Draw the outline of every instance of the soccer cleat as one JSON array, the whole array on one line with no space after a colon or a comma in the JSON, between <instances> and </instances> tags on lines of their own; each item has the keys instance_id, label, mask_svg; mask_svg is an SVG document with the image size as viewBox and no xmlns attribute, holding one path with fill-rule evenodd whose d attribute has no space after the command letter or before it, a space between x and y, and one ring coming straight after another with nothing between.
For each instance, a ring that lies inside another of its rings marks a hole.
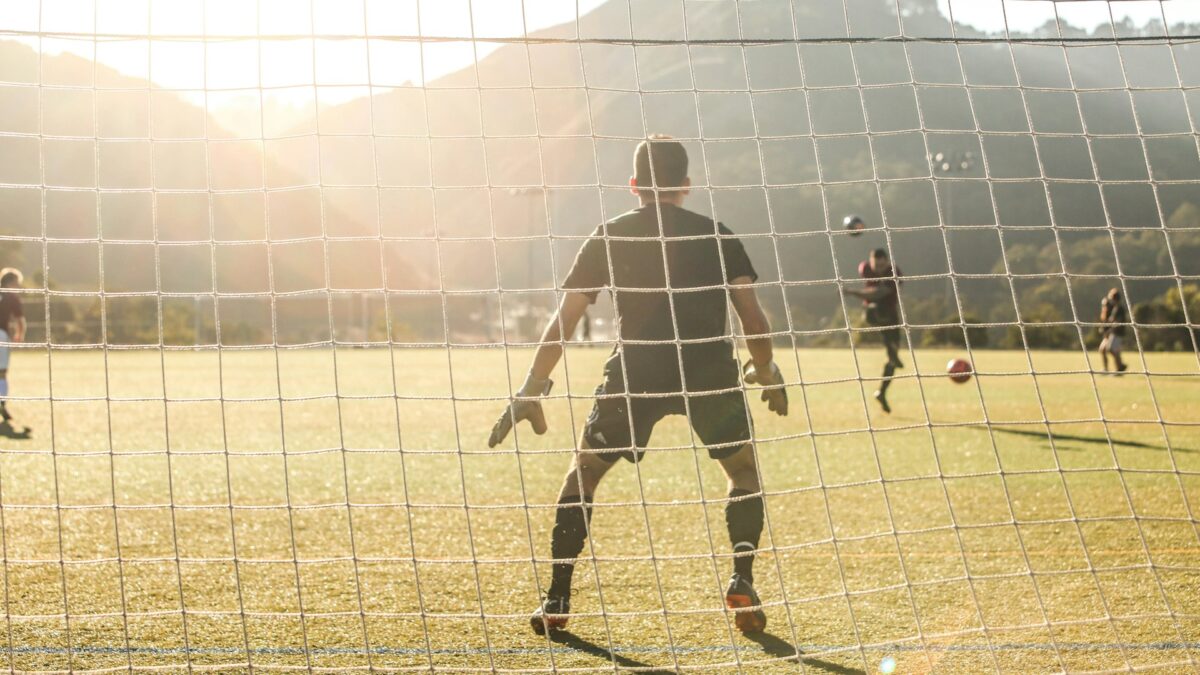
<instances>
[{"instance_id":1,"label":"soccer cleat","mask_svg":"<svg viewBox=\"0 0 1200 675\"><path fill-rule=\"evenodd\" d=\"M1117 367L1117 374L1120 375L1124 373L1124 372L1128 370L1128 365L1123 363Z\"/></svg>"},{"instance_id":2,"label":"soccer cleat","mask_svg":"<svg viewBox=\"0 0 1200 675\"><path fill-rule=\"evenodd\" d=\"M884 413L891 414L891 409L889 403L887 402L886 395L883 391L876 391L874 394L874 398L878 401Z\"/></svg>"},{"instance_id":3,"label":"soccer cleat","mask_svg":"<svg viewBox=\"0 0 1200 675\"><path fill-rule=\"evenodd\" d=\"M762 609L760 600L752 585L739 574L734 574L731 579L726 593L725 600L727 608L735 612L735 625L744 634L759 633L765 630L767 619L765 613Z\"/></svg>"},{"instance_id":4,"label":"soccer cleat","mask_svg":"<svg viewBox=\"0 0 1200 675\"><path fill-rule=\"evenodd\" d=\"M530 623L532 630L538 635L545 635L547 630L552 631L563 630L566 626L569 618L570 608L569 597L555 597L547 596L531 616Z\"/></svg>"}]
</instances>

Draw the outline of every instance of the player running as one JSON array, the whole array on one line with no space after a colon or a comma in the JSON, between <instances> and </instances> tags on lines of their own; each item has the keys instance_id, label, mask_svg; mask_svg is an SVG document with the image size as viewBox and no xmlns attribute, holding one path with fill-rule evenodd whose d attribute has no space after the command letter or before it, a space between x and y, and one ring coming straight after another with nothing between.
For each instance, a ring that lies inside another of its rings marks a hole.
<instances>
[{"instance_id":1,"label":"player running","mask_svg":"<svg viewBox=\"0 0 1200 675\"><path fill-rule=\"evenodd\" d=\"M882 329L879 333L883 340L888 359L883 371L881 383L874 396L885 413L891 413L891 408L887 400L887 391L890 386L896 369L901 369L905 366L899 357L901 333L899 294L901 271L891 265L887 250L880 248L872 251L868 260L862 262L859 267L859 275L865 282L863 290L844 288L845 293L862 299L866 322L869 326Z\"/></svg>"},{"instance_id":2,"label":"player running","mask_svg":"<svg viewBox=\"0 0 1200 675\"><path fill-rule=\"evenodd\" d=\"M1099 329L1103 337L1099 347L1105 371L1109 371L1109 355L1111 354L1118 374L1126 371L1128 367L1122 359L1122 340L1125 335L1128 318L1127 310L1122 300L1119 289L1113 287L1102 300L1101 305L1100 321L1101 325Z\"/></svg>"},{"instance_id":3,"label":"player running","mask_svg":"<svg viewBox=\"0 0 1200 675\"><path fill-rule=\"evenodd\" d=\"M489 448L502 442L516 421L529 420L536 434L546 433L547 424L539 399L551 391L550 376L563 352L563 336L572 334L579 319L603 289L613 294L621 338L605 365L595 404L583 430L581 446L562 482L551 540L552 581L543 601L531 617L531 628L539 634L565 627L569 618L572 574L588 534L593 499L600 481L618 459L639 461L657 423L666 416L687 414L692 427L728 478L727 526L734 553L734 572L724 598L741 632L760 632L767 621L754 587L752 567L764 522L764 507L749 417L734 345L728 331L727 306L731 300L740 320L752 359L745 367L745 382L760 385L770 410L784 416L789 410L782 375L774 362L769 323L751 285L758 277L741 243L724 225L680 207L690 188L687 152L681 143L659 135L637 146L630 185L641 206L599 227L584 244L562 287L568 291L546 329L526 381L491 432Z\"/></svg>"},{"instance_id":4,"label":"player running","mask_svg":"<svg viewBox=\"0 0 1200 675\"><path fill-rule=\"evenodd\" d=\"M26 320L23 313L22 303L16 290L20 288L23 282L23 274L15 268L0 269L0 426L12 433L12 416L7 407L7 399L9 391L7 376L10 357L10 344L23 342L26 331Z\"/></svg>"}]
</instances>

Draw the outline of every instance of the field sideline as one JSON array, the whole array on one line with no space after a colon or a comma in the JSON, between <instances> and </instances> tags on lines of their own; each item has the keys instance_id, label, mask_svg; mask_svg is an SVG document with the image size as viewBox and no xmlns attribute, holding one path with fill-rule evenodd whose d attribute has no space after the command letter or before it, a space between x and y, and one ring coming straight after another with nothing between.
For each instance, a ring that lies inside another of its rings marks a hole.
<instances>
[{"instance_id":1,"label":"field sideline","mask_svg":"<svg viewBox=\"0 0 1200 675\"><path fill-rule=\"evenodd\" d=\"M719 601L729 571L720 468L694 447L682 417L660 425L643 465L618 465L597 496L592 560L580 562L571 632L554 645L530 633L526 618L548 578L548 546L554 493L590 404L605 350L573 347L547 410L552 430L542 438L520 428L521 454L508 445L488 452L485 438L512 381L519 384L532 354L524 350L329 349L204 352L19 350L13 356L11 409L34 433L30 440L0 438L5 617L0 626L0 667L18 670L201 668L227 671L366 667L415 670L684 669L721 664L752 671L795 669L794 645L801 645L806 672L876 672L883 656L895 655L899 672L1192 669L1200 663L1200 372L1195 354L1150 354L1123 377L1090 376L1082 353L981 351L973 356L981 376L960 387L943 376L949 350L919 350L889 394L895 413L884 417L869 398L883 352L872 344L857 350L805 350L777 355L788 379L806 384L791 388L792 416L778 419L752 399L770 520L755 575L770 621L767 634L753 641L734 634Z\"/></svg>"}]
</instances>

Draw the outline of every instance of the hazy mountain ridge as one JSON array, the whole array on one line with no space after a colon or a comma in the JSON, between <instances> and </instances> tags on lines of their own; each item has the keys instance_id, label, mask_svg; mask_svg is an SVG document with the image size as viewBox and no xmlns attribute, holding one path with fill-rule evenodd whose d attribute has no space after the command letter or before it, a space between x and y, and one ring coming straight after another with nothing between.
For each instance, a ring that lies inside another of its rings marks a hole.
<instances>
[{"instance_id":1,"label":"hazy mountain ridge","mask_svg":"<svg viewBox=\"0 0 1200 675\"><path fill-rule=\"evenodd\" d=\"M187 100L96 65L107 86L138 88L124 105L99 106L101 130L130 140L106 143L100 153L101 187L146 185L171 190L230 189L244 192L211 195L172 192L104 195L104 239L157 239L182 243L161 248L164 292L206 292L215 282L221 292L297 291L380 287L386 271L389 289L461 291L552 286L570 265L578 237L635 203L624 184L635 139L657 131L707 142L688 141L697 186L689 207L714 214L744 235L765 279L803 283L849 276L867 249L885 242L879 230L857 239L824 236L846 213L859 213L875 226L887 220L894 255L909 275L940 274L949 268L939 224L1041 226L1104 226L1157 227L1186 206L1194 184L1200 175L1195 146L1200 100L1177 87L1200 85L1200 49L1158 46L1071 48L1069 64L1061 46L1012 46L867 43L863 44L722 46L526 45L502 47L472 66L418 88L378 88L379 94L334 106L319 104L312 124L271 131L280 138L239 140ZM613 0L575 23L542 31L539 36L680 39L793 36L899 34L949 35L949 26L933 2L917 3L901 16L883 0L851 0L844 15L840 5L765 0L742 4ZM48 235L96 239L95 193L53 191L47 198ZM149 245L106 246L106 290L155 290ZM63 288L96 288L96 244L83 242L51 249L51 280ZM957 273L991 273L1000 260L1001 241L990 227L950 236ZM84 185L93 180L91 141L46 141L80 148L48 152L47 179ZM974 153L966 178L981 178L986 156L998 211L983 182L930 182L926 152ZM788 301L805 303L797 328L824 328L839 302L832 285L794 287ZM39 235L37 190L3 191L19 203L9 233ZM213 262L208 244L210 225L218 240L305 239L291 244L220 246ZM31 49L2 41L5 67L37 62ZM64 54L63 71L92 72L91 62ZM380 233L392 237L442 237L441 241L370 242ZM1108 183L1100 190L1084 181L1144 180L1151 176L1162 184ZM1146 139L1095 136L1089 144L1081 134L1132 134L1141 129ZM28 109L17 102L17 123L29 129ZM368 238L321 245L322 235ZM146 143L150 128L174 142ZM1049 201L1040 180L1043 166L1052 181ZM18 172L0 182L38 182ZM50 117L46 134L70 125ZM1132 85L1151 89L1126 92L1122 61ZM1076 101L1070 87L1096 87ZM783 297L768 298L779 316ZM184 140L207 134L215 143ZM490 242L494 236L535 238Z\"/></svg>"},{"instance_id":2,"label":"hazy mountain ridge","mask_svg":"<svg viewBox=\"0 0 1200 675\"><path fill-rule=\"evenodd\" d=\"M560 185L622 184L630 172L628 156L637 138L657 132L708 140L703 149L691 141L694 183L719 187L695 192L690 207L715 214L741 233L797 234L801 237L750 241L769 279L778 278L773 260L779 250L783 280L803 282L835 277L829 245L819 233L838 226L844 213L860 213L876 225L887 215L893 250L910 275L940 274L948 269L940 232L916 229L937 224L1039 226L1058 225L1081 227L1158 227L1187 204L1188 185L1106 184L1123 180L1197 180L1200 172L1193 136L1200 120L1179 91L1126 91L1126 74L1133 87L1194 86L1200 82L1200 52L1189 46L1174 49L1183 82L1176 80L1168 46L1072 48L1069 63L1062 47L969 45L872 43L857 45L644 48L611 45L507 47L409 97L404 130L435 137L415 142L417 165L431 165L434 184L549 185L552 232L580 236L600 221L634 205L632 197L617 187L596 195ZM499 234L545 234L541 212L528 217L499 189L491 197L449 203L438 211L439 225L447 236L471 235L459 222L495 222ZM838 7L824 12L813 2L802 9L809 34L899 33L895 12L878 0L852 1L849 29ZM982 231L957 233L950 239L957 273L990 273L1000 259L1000 240ZM935 197L925 152L974 153L974 165L963 178L983 178L983 156L994 179L998 214L983 184L941 181ZM682 37L683 18L674 3L633 3L639 36ZM629 36L626 3L613 1L580 24L578 35ZM737 25L732 3L702 3L711 31L697 33L697 13L688 14L689 36L721 36ZM907 34L949 35L949 25L930 2L903 17ZM882 238L878 233L854 240L835 238L833 250L842 277ZM536 139L491 140L468 159L440 149L461 143L449 136L536 134ZM742 22L743 34L763 37L791 21ZM550 263L543 254L534 262L541 285L550 284ZM761 20L773 6L786 19L786 2L753 4ZM478 268L476 259L442 260L451 278L457 266ZM1106 137L1086 141L1082 134L1135 134L1140 130L1154 138ZM569 264L572 246L562 246L556 267L560 276ZM827 286L820 306L831 310L838 300ZM869 150L864 138L834 136L877 131ZM817 164L828 187L784 185L818 181ZM376 111L402 107L376 97ZM517 277L528 256L507 263ZM1041 183L1042 167L1052 181L1048 198ZM1095 88L1077 101L1070 88ZM423 101L433 126L421 126ZM547 33L570 38L574 26ZM1106 182L1102 191L1075 181ZM475 87L514 87L477 93ZM877 177L889 182L847 184ZM781 187L735 189L764 183Z\"/></svg>"},{"instance_id":3,"label":"hazy mountain ridge","mask_svg":"<svg viewBox=\"0 0 1200 675\"><path fill-rule=\"evenodd\" d=\"M79 242L50 244L49 259L51 282L61 289L99 289L98 239L105 240L105 291L155 291L151 240L164 243L161 290L168 292L211 292L214 283L209 238L228 243L320 237L324 221L327 234L370 235L370 229L343 214L365 200L359 195L302 187L318 183L317 175L292 164L290 143L310 151L316 139L268 140L237 138L182 93L157 90L149 83L69 53L48 56L39 61L33 48L18 42L0 40L0 81L15 84L0 86L0 128L23 135L1 137L7 161L0 165L0 182L30 187L0 189L4 235L42 237L41 189L43 170L46 184L46 237ZM230 280L232 269L243 269L248 278L265 278L266 246L249 244L219 248L215 265L225 280L220 290L231 292L265 290ZM274 263L283 286L295 279L321 277L311 288L325 287L321 255L302 262L281 254ZM9 251L10 260L40 275L42 252L27 243L23 252ZM48 136L41 154L45 167L39 167L38 130ZM407 278L403 270L393 270L393 279ZM31 86L39 82L68 88ZM266 195L263 187L284 189ZM143 189L155 188L155 199Z\"/></svg>"}]
</instances>

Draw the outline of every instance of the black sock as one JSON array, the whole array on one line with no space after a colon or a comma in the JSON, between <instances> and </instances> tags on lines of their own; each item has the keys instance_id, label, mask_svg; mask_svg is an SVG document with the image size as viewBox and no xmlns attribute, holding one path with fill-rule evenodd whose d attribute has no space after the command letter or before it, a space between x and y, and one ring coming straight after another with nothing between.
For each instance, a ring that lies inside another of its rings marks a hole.
<instances>
[{"instance_id":1,"label":"black sock","mask_svg":"<svg viewBox=\"0 0 1200 675\"><path fill-rule=\"evenodd\" d=\"M726 520L730 538L735 553L758 549L764 522L763 503L762 496L758 496L732 501L726 504ZM753 583L753 569L754 555L747 555L734 558L734 572L743 577L748 583ZM735 489L728 494L731 500L757 493L746 490Z\"/></svg>"},{"instance_id":2,"label":"black sock","mask_svg":"<svg viewBox=\"0 0 1200 675\"><path fill-rule=\"evenodd\" d=\"M583 550L592 511L590 499L581 500L577 494L560 499L552 535L551 549L552 557L557 560L575 560ZM569 596L575 563L555 562L552 568L552 580L548 595L561 598Z\"/></svg>"},{"instance_id":3,"label":"black sock","mask_svg":"<svg viewBox=\"0 0 1200 675\"><path fill-rule=\"evenodd\" d=\"M883 374L883 378L881 382L879 390L881 394L886 395L887 389L890 387L895 370L894 364L890 362L884 367Z\"/></svg>"}]
</instances>

